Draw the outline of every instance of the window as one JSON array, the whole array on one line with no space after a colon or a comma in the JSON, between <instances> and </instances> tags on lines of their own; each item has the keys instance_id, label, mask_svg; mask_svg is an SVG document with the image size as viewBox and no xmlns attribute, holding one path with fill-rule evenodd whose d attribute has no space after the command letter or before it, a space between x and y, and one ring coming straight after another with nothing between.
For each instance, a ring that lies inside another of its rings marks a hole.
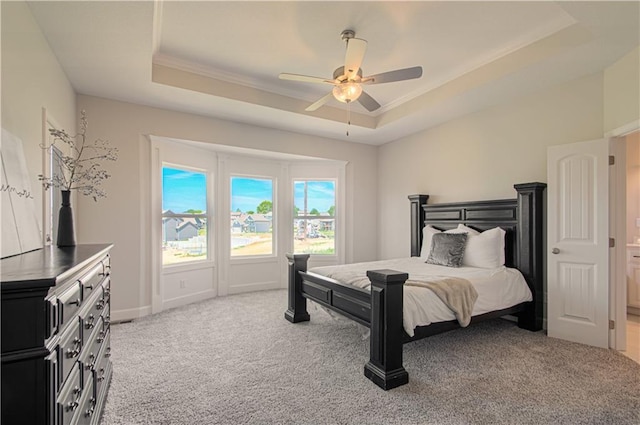
<instances>
[{"instance_id":1,"label":"window","mask_svg":"<svg viewBox=\"0 0 640 425\"><path fill-rule=\"evenodd\" d=\"M272 255L274 251L273 242L273 180L262 178L238 177L231 177L231 207L230 216L231 236L230 240L231 246L231 256Z\"/></svg>"},{"instance_id":2,"label":"window","mask_svg":"<svg viewBox=\"0 0 640 425\"><path fill-rule=\"evenodd\" d=\"M207 176L205 172L183 169L172 166L162 166L162 250L163 266L207 259L207 234L208 228L207 199Z\"/></svg>"},{"instance_id":3,"label":"window","mask_svg":"<svg viewBox=\"0 0 640 425\"><path fill-rule=\"evenodd\" d=\"M294 180L294 218L293 222L294 232L294 252L299 253L335 255L335 206L336 202L335 189L336 185L334 180Z\"/></svg>"}]
</instances>

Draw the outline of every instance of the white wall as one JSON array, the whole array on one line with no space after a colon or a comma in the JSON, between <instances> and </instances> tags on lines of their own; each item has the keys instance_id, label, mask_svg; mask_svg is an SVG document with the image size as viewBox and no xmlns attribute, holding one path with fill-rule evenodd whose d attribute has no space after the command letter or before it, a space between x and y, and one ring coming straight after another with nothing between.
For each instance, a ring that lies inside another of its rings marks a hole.
<instances>
[{"instance_id":1,"label":"white wall","mask_svg":"<svg viewBox=\"0 0 640 425\"><path fill-rule=\"evenodd\" d=\"M640 45L622 58L613 64L604 71L604 131L607 132L614 130L633 122L640 123Z\"/></svg>"},{"instance_id":2,"label":"white wall","mask_svg":"<svg viewBox=\"0 0 640 425\"><path fill-rule=\"evenodd\" d=\"M454 120L439 126L381 146L378 158L379 258L383 259L410 255L408 194L430 194L429 203L435 203L487 199L516 198L513 184L538 181L546 182L547 146L600 138L603 134L603 82L602 73L570 82Z\"/></svg>"},{"instance_id":3,"label":"white wall","mask_svg":"<svg viewBox=\"0 0 640 425\"><path fill-rule=\"evenodd\" d=\"M120 150L118 162L108 164L113 177L104 184L109 196L97 203L85 198L79 199L77 219L78 243L115 242L113 254L112 300L114 310L123 312L131 317L144 313L151 302L147 236L140 228L149 215L148 206L150 202L148 190L149 156L147 135L152 135L318 157L346 161L347 199L347 229L353 229L353 243L346 246L346 261L363 261L376 259L377 227L377 148L369 145L350 143L252 126L199 116L94 97L78 95L78 109L85 109L88 116L91 138L100 137L108 140Z\"/></svg>"},{"instance_id":4,"label":"white wall","mask_svg":"<svg viewBox=\"0 0 640 425\"><path fill-rule=\"evenodd\" d=\"M46 108L48 115L54 118L61 128L74 132L76 128L76 99L75 92L34 19L25 2L4 2L0 3L1 11L1 59L2 63L1 82L2 113L1 118L2 127L22 140L33 192L41 228L42 230L42 190L37 176L43 172L42 163L43 154L40 144L43 139L43 115L42 108Z\"/></svg>"}]
</instances>

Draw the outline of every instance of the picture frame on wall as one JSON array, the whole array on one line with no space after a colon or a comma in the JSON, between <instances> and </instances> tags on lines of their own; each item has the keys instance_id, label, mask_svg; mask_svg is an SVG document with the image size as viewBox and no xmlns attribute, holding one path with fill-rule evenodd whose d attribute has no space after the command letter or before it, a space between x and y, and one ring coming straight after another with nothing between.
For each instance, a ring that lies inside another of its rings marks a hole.
<instances>
[{"instance_id":1,"label":"picture frame on wall","mask_svg":"<svg viewBox=\"0 0 640 425\"><path fill-rule=\"evenodd\" d=\"M1 133L0 156L0 173L1 213L1 227L2 233L0 247L0 258L12 256L42 248L42 235L36 210L34 197L30 184L30 179L22 142L19 138L3 128Z\"/></svg>"}]
</instances>

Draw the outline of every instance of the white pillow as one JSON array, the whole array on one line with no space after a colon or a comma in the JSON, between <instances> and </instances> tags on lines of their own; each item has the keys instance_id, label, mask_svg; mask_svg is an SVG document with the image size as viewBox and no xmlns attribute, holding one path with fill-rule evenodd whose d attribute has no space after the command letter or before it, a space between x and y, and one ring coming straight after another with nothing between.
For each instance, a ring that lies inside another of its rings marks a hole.
<instances>
[{"instance_id":1,"label":"white pillow","mask_svg":"<svg viewBox=\"0 0 640 425\"><path fill-rule=\"evenodd\" d=\"M423 238L421 250L420 257L423 261L427 260L429 255L432 241L433 234L437 233L441 233L441 231L432 227L431 225L424 226L422 231L423 233Z\"/></svg>"},{"instance_id":2,"label":"white pillow","mask_svg":"<svg viewBox=\"0 0 640 425\"><path fill-rule=\"evenodd\" d=\"M421 250L420 254L420 258L425 262L428 258L430 253L432 241L432 236L437 233L441 233L441 230L436 229L430 225L423 226L423 238ZM458 229L451 229L444 232L447 233L466 233L466 231L458 231ZM471 230L475 232L472 228Z\"/></svg>"},{"instance_id":3,"label":"white pillow","mask_svg":"<svg viewBox=\"0 0 640 425\"><path fill-rule=\"evenodd\" d=\"M463 266L468 266L484 268L496 268L505 265L505 244L504 239L506 232L502 229L498 227L490 229L480 233L460 223L456 230L468 233L467 244L463 260Z\"/></svg>"}]
</instances>

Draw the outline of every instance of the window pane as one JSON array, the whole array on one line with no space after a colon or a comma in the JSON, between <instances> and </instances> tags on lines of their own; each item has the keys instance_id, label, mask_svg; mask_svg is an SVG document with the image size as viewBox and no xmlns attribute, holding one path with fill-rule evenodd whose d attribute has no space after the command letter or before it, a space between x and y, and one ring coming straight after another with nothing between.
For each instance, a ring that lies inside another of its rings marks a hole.
<instances>
[{"instance_id":1,"label":"window pane","mask_svg":"<svg viewBox=\"0 0 640 425\"><path fill-rule=\"evenodd\" d=\"M167 167L163 167L162 204L163 212L170 211L174 213L206 213L206 174L202 172L198 172Z\"/></svg>"},{"instance_id":2,"label":"window pane","mask_svg":"<svg viewBox=\"0 0 640 425\"><path fill-rule=\"evenodd\" d=\"M294 253L320 254L331 255L335 254L335 181L294 181Z\"/></svg>"},{"instance_id":3,"label":"window pane","mask_svg":"<svg viewBox=\"0 0 640 425\"><path fill-rule=\"evenodd\" d=\"M163 265L168 265L207 259L207 220L206 216L207 194L206 173L169 167L163 167L162 202L163 207L162 228L162 238ZM175 217L174 213L180 215Z\"/></svg>"},{"instance_id":4,"label":"window pane","mask_svg":"<svg viewBox=\"0 0 640 425\"><path fill-rule=\"evenodd\" d=\"M273 207L273 181L269 179L264 179L240 177L231 177L231 256L262 255L271 255L273 251L273 240L272 236L273 228L273 219L272 215Z\"/></svg>"},{"instance_id":5,"label":"window pane","mask_svg":"<svg viewBox=\"0 0 640 425\"><path fill-rule=\"evenodd\" d=\"M163 220L163 265L169 265L173 264L207 259L207 218L185 218L165 217Z\"/></svg>"}]
</instances>

